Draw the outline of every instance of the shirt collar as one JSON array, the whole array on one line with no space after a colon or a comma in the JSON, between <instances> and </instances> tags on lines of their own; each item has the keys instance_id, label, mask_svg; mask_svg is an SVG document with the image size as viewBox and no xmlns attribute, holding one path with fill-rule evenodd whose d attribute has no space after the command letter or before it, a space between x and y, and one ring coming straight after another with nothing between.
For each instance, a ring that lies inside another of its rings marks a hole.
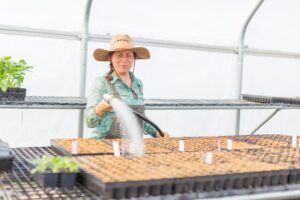
<instances>
[{"instance_id":1,"label":"shirt collar","mask_svg":"<svg viewBox=\"0 0 300 200\"><path fill-rule=\"evenodd\" d=\"M119 79L119 78L116 73L115 70L112 74L112 78L111 82L114 83Z\"/></svg>"},{"instance_id":2,"label":"shirt collar","mask_svg":"<svg viewBox=\"0 0 300 200\"><path fill-rule=\"evenodd\" d=\"M117 75L115 71L112 73L112 78L111 82L114 83L118 80L120 80L119 76ZM136 78L135 78L134 74L130 71L129 72L131 78L132 76L132 82L134 82Z\"/></svg>"}]
</instances>

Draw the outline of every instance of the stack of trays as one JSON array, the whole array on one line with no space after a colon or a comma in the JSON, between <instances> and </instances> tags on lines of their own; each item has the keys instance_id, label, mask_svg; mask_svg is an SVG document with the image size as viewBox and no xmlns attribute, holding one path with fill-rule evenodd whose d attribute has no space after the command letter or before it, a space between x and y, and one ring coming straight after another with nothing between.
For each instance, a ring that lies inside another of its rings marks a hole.
<instances>
[{"instance_id":1,"label":"stack of trays","mask_svg":"<svg viewBox=\"0 0 300 200\"><path fill-rule=\"evenodd\" d=\"M1 140L0 141L0 172L6 171L10 171L12 170L13 162L13 155L11 149L10 150L9 145Z\"/></svg>"}]
</instances>

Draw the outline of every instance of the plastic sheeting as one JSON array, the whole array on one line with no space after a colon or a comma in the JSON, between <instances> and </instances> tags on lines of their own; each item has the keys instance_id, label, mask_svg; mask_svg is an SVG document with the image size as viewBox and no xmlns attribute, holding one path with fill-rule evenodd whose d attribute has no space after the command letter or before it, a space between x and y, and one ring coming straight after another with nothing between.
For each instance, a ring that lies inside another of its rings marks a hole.
<instances>
[{"instance_id":1,"label":"plastic sheeting","mask_svg":"<svg viewBox=\"0 0 300 200\"><path fill-rule=\"evenodd\" d=\"M127 33L135 37L237 47L240 30L247 16L257 1L249 0L229 0L225 1L215 0L171 1L145 1L131 0L125 1L117 0L107 1L93 0L90 18L90 34L111 35L118 33ZM235 97L234 90L236 86L235 73L237 55L220 53L148 46L151 52L151 60L137 61L135 74L143 80L145 98L177 98L226 99ZM0 32L0 57L9 55L16 59L24 58L34 69L26 77L24 85L28 90L28 95L55 96L79 96L80 62L80 41L4 34ZM13 146L33 146L49 144L49 138L77 137L78 110L10 110L0 109L0 138L7 141ZM245 43L249 48L300 52L300 36L299 14L300 2L296 0L273 0L264 2L250 23L246 35ZM0 25L5 25L62 31L80 32L85 1L81 0L1 0ZM300 60L294 59L254 56L246 55L244 61L243 85L242 92L261 95L288 96L299 96L300 79L298 79ZM148 117L173 136L234 134L234 111L230 110L164 111L147 111ZM300 127L297 123L300 111L296 110L289 111L283 110L259 131L259 133L298 133ZM100 47L107 48L109 44L90 41L88 48L87 79L86 88L88 92L92 82L97 76L106 73L109 64L97 62L92 58L93 49ZM250 133L271 111L252 111L242 111L241 133ZM84 136L89 138L91 130L85 127Z\"/></svg>"}]
</instances>

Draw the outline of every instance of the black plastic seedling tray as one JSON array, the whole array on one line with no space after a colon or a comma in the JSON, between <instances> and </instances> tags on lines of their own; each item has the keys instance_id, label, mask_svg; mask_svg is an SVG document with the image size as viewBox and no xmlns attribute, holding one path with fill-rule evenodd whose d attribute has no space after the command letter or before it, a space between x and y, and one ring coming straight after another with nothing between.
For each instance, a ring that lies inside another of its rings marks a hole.
<instances>
[{"instance_id":1,"label":"black plastic seedling tray","mask_svg":"<svg viewBox=\"0 0 300 200\"><path fill-rule=\"evenodd\" d=\"M290 169L288 177L288 184L299 184L300 182L300 169Z\"/></svg>"},{"instance_id":2,"label":"black plastic seedling tray","mask_svg":"<svg viewBox=\"0 0 300 200\"><path fill-rule=\"evenodd\" d=\"M291 97L278 97L266 96L254 95L250 95L244 94L246 95L242 95L244 100L255 102L262 103L275 103L292 104L300 104L300 100L299 98Z\"/></svg>"},{"instance_id":3,"label":"black plastic seedling tray","mask_svg":"<svg viewBox=\"0 0 300 200\"><path fill-rule=\"evenodd\" d=\"M197 192L229 191L239 189L245 189L263 187L269 187L289 184L292 183L299 183L300 179L300 170L291 171L287 170L269 171L261 172L237 173L221 175L202 176L194 177L189 177L166 179L142 181L115 182L111 183L106 183L83 170L82 169L79 181L92 190L108 199L114 198L115 199L152 196L157 196L182 193Z\"/></svg>"},{"instance_id":4,"label":"black plastic seedling tray","mask_svg":"<svg viewBox=\"0 0 300 200\"><path fill-rule=\"evenodd\" d=\"M91 174L90 174L83 170L82 169L78 180L84 185L96 193L102 196L106 199L118 199L125 198L140 197L153 196L173 194L176 193L173 191L182 191L179 188L179 183L175 184L175 179L162 179L158 180L140 181L115 182L111 183L106 183L97 178ZM175 192L178 193L180 192Z\"/></svg>"},{"instance_id":5,"label":"black plastic seedling tray","mask_svg":"<svg viewBox=\"0 0 300 200\"><path fill-rule=\"evenodd\" d=\"M75 156L79 154L74 155L72 154L68 151L63 148L59 145L57 145L54 141L53 143L51 139L51 149L57 154L63 156Z\"/></svg>"}]
</instances>

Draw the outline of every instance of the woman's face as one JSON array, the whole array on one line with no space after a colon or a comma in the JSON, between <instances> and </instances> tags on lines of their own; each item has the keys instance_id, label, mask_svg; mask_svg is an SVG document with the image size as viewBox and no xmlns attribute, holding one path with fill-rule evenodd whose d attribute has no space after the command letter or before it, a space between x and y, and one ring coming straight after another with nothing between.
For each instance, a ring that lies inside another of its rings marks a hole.
<instances>
[{"instance_id":1,"label":"woman's face","mask_svg":"<svg viewBox=\"0 0 300 200\"><path fill-rule=\"evenodd\" d=\"M115 70L119 75L125 75L130 72L129 71L132 66L134 59L134 54L132 51L128 50L126 50L122 51L114 52L111 56L111 60Z\"/></svg>"}]
</instances>

